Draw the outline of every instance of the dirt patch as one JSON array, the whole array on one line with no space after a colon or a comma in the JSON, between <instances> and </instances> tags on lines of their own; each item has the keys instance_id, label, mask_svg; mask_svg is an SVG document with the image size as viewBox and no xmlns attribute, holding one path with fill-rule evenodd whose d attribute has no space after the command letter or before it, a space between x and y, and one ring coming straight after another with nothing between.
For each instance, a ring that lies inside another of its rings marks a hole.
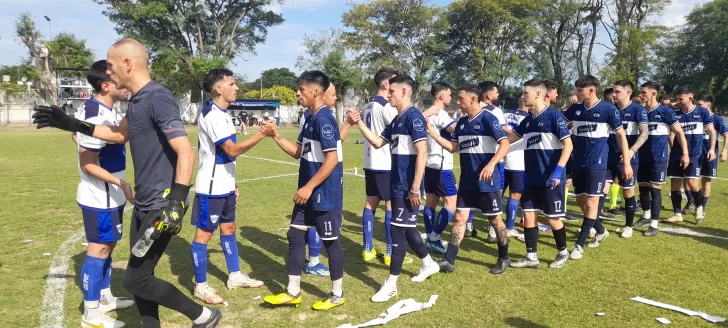
<instances>
[{"instance_id":1,"label":"dirt patch","mask_svg":"<svg viewBox=\"0 0 728 328\"><path fill-rule=\"evenodd\" d=\"M117 269L126 270L128 263L128 261L113 261L111 265L112 267L112 269Z\"/></svg>"}]
</instances>

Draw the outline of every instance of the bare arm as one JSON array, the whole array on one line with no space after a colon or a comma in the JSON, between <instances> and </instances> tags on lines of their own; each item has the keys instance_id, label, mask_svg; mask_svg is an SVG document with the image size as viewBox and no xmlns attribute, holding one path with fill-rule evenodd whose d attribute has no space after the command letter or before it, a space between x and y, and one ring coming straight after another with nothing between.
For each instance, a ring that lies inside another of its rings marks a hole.
<instances>
[{"instance_id":1,"label":"bare arm","mask_svg":"<svg viewBox=\"0 0 728 328\"><path fill-rule=\"evenodd\" d=\"M351 125L349 122L345 122L342 126L340 130L340 139L342 142L346 140L348 136L349 131L351 127Z\"/></svg>"},{"instance_id":2,"label":"bare arm","mask_svg":"<svg viewBox=\"0 0 728 328\"><path fill-rule=\"evenodd\" d=\"M510 148L510 142L506 139L501 139L498 143L499 147L493 157L481 171L480 174L480 180L484 181L488 181L492 178L492 174L494 170L496 165L503 159L508 152Z\"/></svg>"},{"instance_id":3,"label":"bare arm","mask_svg":"<svg viewBox=\"0 0 728 328\"><path fill-rule=\"evenodd\" d=\"M616 129L615 134L618 140L620 149L623 155L624 154L629 154L630 147L629 149L627 138L626 140L626 135L623 128L621 128L617 130ZM631 156L623 156L622 160L625 165L629 164L631 160Z\"/></svg>"},{"instance_id":4,"label":"bare arm","mask_svg":"<svg viewBox=\"0 0 728 328\"><path fill-rule=\"evenodd\" d=\"M723 147L720 156L720 161L725 161L727 158L728 160L728 148L726 148L726 146L728 143L728 133L724 134L723 135Z\"/></svg>"},{"instance_id":5,"label":"bare arm","mask_svg":"<svg viewBox=\"0 0 728 328\"><path fill-rule=\"evenodd\" d=\"M110 184L115 185L120 187L124 193L126 199L133 204L134 202L133 194L131 186L123 180L115 176L97 164L100 152L90 151L82 147L79 147L79 164L82 172L90 176Z\"/></svg>"},{"instance_id":6,"label":"bare arm","mask_svg":"<svg viewBox=\"0 0 728 328\"><path fill-rule=\"evenodd\" d=\"M177 159L175 183L190 186L195 159L195 154L187 136L181 136L168 140L168 142L171 147L177 154Z\"/></svg>"},{"instance_id":7,"label":"bare arm","mask_svg":"<svg viewBox=\"0 0 728 328\"><path fill-rule=\"evenodd\" d=\"M680 144L682 151L682 155L681 162L684 170L689 164L689 155L686 138L684 132L681 127L680 123L672 124L671 131L671 136L674 134Z\"/></svg>"},{"instance_id":8,"label":"bare arm","mask_svg":"<svg viewBox=\"0 0 728 328\"><path fill-rule=\"evenodd\" d=\"M708 154L706 154L708 161L712 161L716 156L715 152L715 148L717 140L717 133L713 124L705 127L705 131L708 133L710 142L710 146Z\"/></svg>"},{"instance_id":9,"label":"bare arm","mask_svg":"<svg viewBox=\"0 0 728 328\"><path fill-rule=\"evenodd\" d=\"M670 131L668 139L670 148L672 148L674 143L675 133L672 131Z\"/></svg>"},{"instance_id":10,"label":"bare arm","mask_svg":"<svg viewBox=\"0 0 728 328\"><path fill-rule=\"evenodd\" d=\"M93 137L106 141L111 142L118 144L125 144L128 140L128 130L127 125L128 123L126 118L123 118L120 122L118 126L113 126L103 125L99 124L95 126L93 133Z\"/></svg>"},{"instance_id":11,"label":"bare arm","mask_svg":"<svg viewBox=\"0 0 728 328\"><path fill-rule=\"evenodd\" d=\"M274 139L279 148L283 150L287 154L295 159L299 159L301 157L302 149L300 144L296 143L295 145L290 142L284 138L277 132L275 133Z\"/></svg>"},{"instance_id":12,"label":"bare arm","mask_svg":"<svg viewBox=\"0 0 728 328\"><path fill-rule=\"evenodd\" d=\"M378 136L371 131L362 120L358 120L357 125L364 137L368 140L371 145L377 149L381 148L388 143L386 140L379 136Z\"/></svg>"},{"instance_id":13,"label":"bare arm","mask_svg":"<svg viewBox=\"0 0 728 328\"><path fill-rule=\"evenodd\" d=\"M417 154L416 162L414 179L413 180L413 184L411 187L411 191L413 192L417 191L418 195L422 181L425 169L427 157L427 146L426 142L422 141L414 144Z\"/></svg>"},{"instance_id":14,"label":"bare arm","mask_svg":"<svg viewBox=\"0 0 728 328\"><path fill-rule=\"evenodd\" d=\"M573 145L572 141L570 137L567 137L562 140L561 141L563 147L562 152L560 158L558 162L558 166L565 167L571 155L573 149Z\"/></svg>"},{"instance_id":15,"label":"bare arm","mask_svg":"<svg viewBox=\"0 0 728 328\"><path fill-rule=\"evenodd\" d=\"M240 155L246 152L255 146L259 142L265 138L266 136L263 129L260 129L256 134L249 138L241 142L236 144L231 140L227 140L220 146L227 155L231 157L235 157Z\"/></svg>"},{"instance_id":16,"label":"bare arm","mask_svg":"<svg viewBox=\"0 0 728 328\"><path fill-rule=\"evenodd\" d=\"M522 139L523 138L519 136L512 130L506 130L507 135L507 139L510 144L514 143Z\"/></svg>"},{"instance_id":17,"label":"bare arm","mask_svg":"<svg viewBox=\"0 0 728 328\"><path fill-rule=\"evenodd\" d=\"M76 133L72 133L71 137L73 142L77 145L78 145L78 138Z\"/></svg>"},{"instance_id":18,"label":"bare arm","mask_svg":"<svg viewBox=\"0 0 728 328\"><path fill-rule=\"evenodd\" d=\"M639 135L637 139L630 149L633 153L633 155L636 154L643 144L645 143L649 136L648 128L648 124L639 124L638 127L639 131Z\"/></svg>"},{"instance_id":19,"label":"bare arm","mask_svg":"<svg viewBox=\"0 0 728 328\"><path fill-rule=\"evenodd\" d=\"M440 136L438 132L431 128L427 122L427 132L430 137L444 149L452 153L456 152L458 149L458 143L453 141L447 140L441 136Z\"/></svg>"},{"instance_id":20,"label":"bare arm","mask_svg":"<svg viewBox=\"0 0 728 328\"><path fill-rule=\"evenodd\" d=\"M309 181L305 186L311 189L315 188L325 181L330 175L333 171L338 163L338 155L336 150L325 152L325 158L323 163L316 173Z\"/></svg>"}]
</instances>

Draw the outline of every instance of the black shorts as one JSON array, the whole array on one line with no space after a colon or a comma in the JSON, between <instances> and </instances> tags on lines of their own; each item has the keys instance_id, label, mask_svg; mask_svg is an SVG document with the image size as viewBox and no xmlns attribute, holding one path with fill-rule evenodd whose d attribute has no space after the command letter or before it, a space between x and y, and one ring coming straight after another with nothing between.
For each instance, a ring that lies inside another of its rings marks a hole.
<instances>
[{"instance_id":1,"label":"black shorts","mask_svg":"<svg viewBox=\"0 0 728 328\"><path fill-rule=\"evenodd\" d=\"M639 169L637 172L637 179L638 183L664 184L666 180L666 176L668 161L660 162L647 162L641 161L640 164Z\"/></svg>"},{"instance_id":2,"label":"black shorts","mask_svg":"<svg viewBox=\"0 0 728 328\"><path fill-rule=\"evenodd\" d=\"M524 190L524 181L525 171L515 171L505 170L504 185L503 191L508 188L510 192L522 193Z\"/></svg>"},{"instance_id":3,"label":"black shorts","mask_svg":"<svg viewBox=\"0 0 728 328\"><path fill-rule=\"evenodd\" d=\"M418 207L412 207L409 199L402 197L393 197L391 200L392 211L392 215L391 224L396 226L405 227L416 227L418 219L419 209Z\"/></svg>"},{"instance_id":4,"label":"black shorts","mask_svg":"<svg viewBox=\"0 0 728 328\"><path fill-rule=\"evenodd\" d=\"M560 184L557 188L527 186L524 189L521 201L521 205L524 212L536 212L540 211L547 217L563 217L565 214L565 205L564 196L565 198L564 185Z\"/></svg>"},{"instance_id":5,"label":"black shorts","mask_svg":"<svg viewBox=\"0 0 728 328\"><path fill-rule=\"evenodd\" d=\"M457 197L457 204L456 206L458 210L472 210L479 209L486 216L502 215L502 204L501 206L502 197L501 192L497 191L489 192L479 192L459 191Z\"/></svg>"},{"instance_id":6,"label":"black shorts","mask_svg":"<svg viewBox=\"0 0 728 328\"><path fill-rule=\"evenodd\" d=\"M565 168L566 174L566 178L569 179L572 177L572 160L570 156L566 164Z\"/></svg>"},{"instance_id":7,"label":"black shorts","mask_svg":"<svg viewBox=\"0 0 728 328\"><path fill-rule=\"evenodd\" d=\"M608 163L608 169L609 173L607 181L612 183L617 180L622 189L633 189L636 183L636 178L639 167L639 163L630 163L633 171L633 177L629 180L625 181L623 171L624 167L623 163Z\"/></svg>"},{"instance_id":8,"label":"black shorts","mask_svg":"<svg viewBox=\"0 0 728 328\"><path fill-rule=\"evenodd\" d=\"M294 205L290 226L296 228L315 228L318 234L322 240L335 240L339 238L342 222L342 210L326 211L315 211L304 205Z\"/></svg>"},{"instance_id":9,"label":"black shorts","mask_svg":"<svg viewBox=\"0 0 728 328\"><path fill-rule=\"evenodd\" d=\"M702 160L696 161L691 160L687 168L683 169L681 165L679 160L672 160L668 161L667 174L667 178L690 179L698 179L700 176L702 165Z\"/></svg>"},{"instance_id":10,"label":"black shorts","mask_svg":"<svg viewBox=\"0 0 728 328\"><path fill-rule=\"evenodd\" d=\"M112 242L117 242L122 239L123 225L123 218L124 206L120 206L119 208L99 211L82 208L82 214L86 236L86 240L89 242L103 243Z\"/></svg>"},{"instance_id":11,"label":"black shorts","mask_svg":"<svg viewBox=\"0 0 728 328\"><path fill-rule=\"evenodd\" d=\"M713 178L717 178L717 176L718 160L709 161L705 160L704 161L701 170L700 176L702 177Z\"/></svg>"},{"instance_id":12,"label":"black shorts","mask_svg":"<svg viewBox=\"0 0 728 328\"><path fill-rule=\"evenodd\" d=\"M192 211L191 220L192 225L202 229L212 231L216 230L221 222L234 222L236 214L236 200L235 193L227 196L214 198L203 195L196 195Z\"/></svg>"},{"instance_id":13,"label":"black shorts","mask_svg":"<svg viewBox=\"0 0 728 328\"><path fill-rule=\"evenodd\" d=\"M451 170L441 170L430 168L426 168L424 178L424 189L427 194L436 194L438 197L453 196L457 195L457 189L455 176Z\"/></svg>"},{"instance_id":14,"label":"black shorts","mask_svg":"<svg viewBox=\"0 0 728 328\"><path fill-rule=\"evenodd\" d=\"M365 176L365 188L367 196L374 196L379 197L380 200L389 201L390 199L390 171L378 171L364 170Z\"/></svg>"},{"instance_id":15,"label":"black shorts","mask_svg":"<svg viewBox=\"0 0 728 328\"><path fill-rule=\"evenodd\" d=\"M572 175L572 183L576 196L585 195L595 197L599 197L603 195L603 190L607 175L607 169L605 168L594 169L584 168L574 168Z\"/></svg>"}]
</instances>

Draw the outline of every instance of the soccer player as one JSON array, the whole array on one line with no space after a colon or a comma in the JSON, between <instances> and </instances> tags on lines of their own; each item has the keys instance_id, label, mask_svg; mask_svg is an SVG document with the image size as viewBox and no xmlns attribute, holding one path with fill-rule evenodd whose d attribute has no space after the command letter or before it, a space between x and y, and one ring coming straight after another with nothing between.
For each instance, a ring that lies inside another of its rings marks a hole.
<instances>
[{"instance_id":1,"label":"soccer player","mask_svg":"<svg viewBox=\"0 0 728 328\"><path fill-rule=\"evenodd\" d=\"M581 102L570 106L564 113L565 120L571 123L573 128L573 177L574 191L577 196L577 203L584 213L584 218L578 238L569 258L577 260L582 258L584 245L592 227L596 230L595 242L600 242L609 235L607 231L598 219L598 213L603 201L603 188L606 180L607 168L608 139L610 130L615 133L621 152L627 154L629 149L619 112L611 103L599 99L597 93L599 83L596 77L590 75L586 75L579 78L575 83L577 94ZM623 179L628 180L632 179L632 170L630 162L631 155L623 158Z\"/></svg>"},{"instance_id":2,"label":"soccer player","mask_svg":"<svg viewBox=\"0 0 728 328\"><path fill-rule=\"evenodd\" d=\"M698 205L698 213L702 212L703 216L697 218L698 223L701 223L705 216L707 211L707 204L711 191L711 182L712 178L717 178L718 159L708 161L707 156L710 145L710 136L706 134L703 141L703 164L701 170L701 186L702 203ZM697 101L697 105L706 109L710 112L713 120L713 126L717 133L723 136L723 149L720 153L720 162L725 161L728 157L728 148L725 147L728 142L728 128L724 122L723 118L719 115L712 113L712 106L714 101L713 97L709 95L704 95ZM716 143L715 152L717 153L719 150L716 136Z\"/></svg>"},{"instance_id":3,"label":"soccer player","mask_svg":"<svg viewBox=\"0 0 728 328\"><path fill-rule=\"evenodd\" d=\"M481 89L480 104L482 108L487 110L494 115L501 125L502 128L505 129L505 118L502 109L497 106L499 98L499 87L495 82L489 81L478 83L478 87ZM505 180L503 179L505 170L503 160L497 166L501 178L500 183L500 190L503 191L505 186L504 184ZM489 232L486 241L489 243L496 243L497 241L495 228L491 225L489 225ZM473 233L474 230L472 224L475 211L472 211L468 221L467 231L471 231L470 235L474 237L477 233Z\"/></svg>"},{"instance_id":4,"label":"soccer player","mask_svg":"<svg viewBox=\"0 0 728 328\"><path fill-rule=\"evenodd\" d=\"M618 196L619 190L619 186L616 184L612 184L612 177L610 177L608 171L608 178L605 185L604 191L604 195L600 205L599 216L609 218L614 218L614 214L618 212L612 210L616 207L616 203ZM617 102L614 98L614 88L608 88L604 90L602 99L613 104ZM611 151L608 156L608 162L618 162L620 157L612 158L613 153ZM604 204L607 195L610 195L610 205L606 211L604 208ZM618 143L615 143L615 145L618 149ZM610 137L614 136L610 132ZM620 152L617 148L615 152ZM612 149L610 144L610 151ZM612 169L607 169L610 171Z\"/></svg>"},{"instance_id":5,"label":"soccer player","mask_svg":"<svg viewBox=\"0 0 728 328\"><path fill-rule=\"evenodd\" d=\"M504 186L503 193L507 187L509 190L509 196L506 207L506 226L508 237L520 237L520 233L514 228L521 198L524 187L524 181L525 169L524 154L525 144L520 140L511 144L509 150L504 159ZM529 107L524 103L523 95L518 99L519 107L515 109L504 112L507 134L511 135L513 130L529 115Z\"/></svg>"},{"instance_id":6,"label":"soccer player","mask_svg":"<svg viewBox=\"0 0 728 328\"><path fill-rule=\"evenodd\" d=\"M424 182L426 201L423 213L426 233L425 244L428 250L441 254L445 253L446 249L439 237L449 224L455 212L457 189L455 177L453 171L453 153L446 151L429 136L427 142L427 150L428 154L425 171ZM455 128L455 122L447 113L446 108L452 102L451 88L448 84L441 82L432 84L431 91L433 98L433 105L423 113L429 125L439 131L440 135L448 139ZM441 197L443 201L443 207L435 218L435 211Z\"/></svg>"},{"instance_id":7,"label":"soccer player","mask_svg":"<svg viewBox=\"0 0 728 328\"><path fill-rule=\"evenodd\" d=\"M439 271L439 267L429 254L416 228L420 202L420 189L427 159L427 135L425 118L417 108L412 105L411 98L416 89L414 80L408 76L395 76L388 81L389 90L388 97L389 103L397 109L398 114L379 136L373 133L361 119L357 111L349 111L349 119L355 122L364 136L374 148L382 148L388 144L391 148L391 158L392 168L397 168L391 172L390 185L391 202L394 213L391 224L392 253L390 267L390 275L381 288L371 299L374 302L385 302L397 294L397 284L406 252L407 243L422 261L420 273L412 278L412 282L421 282Z\"/></svg>"},{"instance_id":8,"label":"soccer player","mask_svg":"<svg viewBox=\"0 0 728 328\"><path fill-rule=\"evenodd\" d=\"M198 143L199 163L196 181L197 186L191 221L196 230L191 247L191 256L194 269L195 281L194 296L209 304L220 304L224 301L207 282L207 270L208 244L215 230L220 229L220 241L228 269L229 275L226 285L229 289L245 287L257 288L263 286L263 282L251 278L246 274L240 272L239 257L236 236L235 210L239 191L236 185L236 157L246 152L266 137L263 129L247 140L237 143L235 127L226 112L231 102L235 101L238 88L231 70L225 69L212 69L204 78L203 89L211 95L213 99L202 109L198 124ZM271 120L263 124L274 124Z\"/></svg>"},{"instance_id":9,"label":"soccer player","mask_svg":"<svg viewBox=\"0 0 728 328\"><path fill-rule=\"evenodd\" d=\"M683 222L681 207L682 196L680 190L683 184L683 179L687 180L688 186L685 193L692 193L694 204L702 204L702 198L699 181L704 155L708 162L715 160L716 133L711 115L708 110L693 103L694 95L690 89L684 87L677 90L675 117L679 121L687 142L687 146L690 163L685 167L680 166L684 148L674 142L674 133L670 134L669 139L672 147L668 164L667 175L671 180L671 198L674 212L673 216L664 221L668 222L677 223ZM706 133L709 138L709 146L706 154L703 154L703 140ZM703 209L701 205L696 212L696 220L700 223L703 219Z\"/></svg>"},{"instance_id":10,"label":"soccer player","mask_svg":"<svg viewBox=\"0 0 728 328\"><path fill-rule=\"evenodd\" d=\"M88 246L80 277L84 299L84 309L80 326L88 328L101 326L106 327L123 327L124 323L107 316L107 312L134 306L134 301L115 298L110 291L112 254L117 242L121 239L123 230L123 214L126 200L134 204L132 188L124 179L126 165L125 144L108 142L83 134L77 134L80 181L77 190L77 201L82 213ZM88 83L94 88L96 95L84 104L84 121L94 124L113 126L119 126L113 107L115 102L126 99L127 91L116 87L106 72L107 64L104 59L94 63L87 74Z\"/></svg>"},{"instance_id":11,"label":"soccer player","mask_svg":"<svg viewBox=\"0 0 728 328\"><path fill-rule=\"evenodd\" d=\"M501 218L501 185L502 176L498 170L498 165L508 152L510 146L505 132L496 117L480 105L478 100L481 90L477 85L464 85L458 89L458 105L467 115L459 120L450 140L441 137L438 131L430 126L427 133L448 152L460 151L461 174L457 200L457 210L452 229L452 237L446 252L445 259L438 262L441 272L454 272L455 262L459 247L464 237L467 219L471 211L479 209L495 228L498 242L498 259L494 267L489 271L493 274L503 274L510 263L508 252L508 238L505 226Z\"/></svg>"},{"instance_id":12,"label":"soccer player","mask_svg":"<svg viewBox=\"0 0 728 328\"><path fill-rule=\"evenodd\" d=\"M604 90L602 99L605 101L613 104L616 103L616 99L614 97L614 89L612 88L608 88Z\"/></svg>"},{"instance_id":13,"label":"soccer player","mask_svg":"<svg viewBox=\"0 0 728 328\"><path fill-rule=\"evenodd\" d=\"M288 273L289 281L285 292L275 295L265 296L264 301L272 305L290 304L298 306L302 300L300 289L301 275L304 268L306 231L309 227L315 227L320 235L329 257L330 275L332 282L332 291L327 297L313 304L314 310L327 310L344 304L343 290L344 256L339 237L342 221L343 191L343 156L337 121L331 109L324 104L324 95L330 84L329 78L321 71L306 71L298 79L299 87L297 93L299 104L309 109L312 113L305 121L303 129L295 146L276 132L274 139L280 148L289 155L300 160L298 190L293 197L295 204L289 229L287 235L289 246Z\"/></svg>"},{"instance_id":14,"label":"soccer player","mask_svg":"<svg viewBox=\"0 0 728 328\"><path fill-rule=\"evenodd\" d=\"M661 104L671 109L673 109L673 108L670 96L668 95L662 95L659 100Z\"/></svg>"},{"instance_id":15,"label":"soccer player","mask_svg":"<svg viewBox=\"0 0 728 328\"><path fill-rule=\"evenodd\" d=\"M647 112L644 107L631 101L634 85L629 80L620 80L614 83L613 92L625 132L629 148L630 161L633 171L639 169L639 150L649 137ZM620 237L631 238L633 231L633 225L636 208L635 189L635 178L624 180L623 165L619 162L623 155L620 150L619 142L614 134L609 135L608 175L608 182L604 189L609 189L609 183L622 188L624 198L626 223ZM616 205L617 193L610 192L611 202ZM594 242L586 245L590 247L599 247L599 242L595 237Z\"/></svg>"},{"instance_id":16,"label":"soccer player","mask_svg":"<svg viewBox=\"0 0 728 328\"><path fill-rule=\"evenodd\" d=\"M660 89L660 85L653 81L649 81L641 85L640 96L644 102L647 112L649 137L639 152L639 169L637 179L639 184L640 200L643 211L643 217L634 225L639 226L649 225L648 230L643 234L648 237L656 236L658 229L658 222L662 204L661 189L666 180L666 175L668 163L668 136L673 132L682 148L681 152L682 156L681 163L683 169L687 168L690 161L686 138L673 110L657 101L657 94Z\"/></svg>"},{"instance_id":17,"label":"soccer player","mask_svg":"<svg viewBox=\"0 0 728 328\"><path fill-rule=\"evenodd\" d=\"M566 230L560 218L564 216L565 210L563 183L566 177L564 169L573 148L569 130L561 112L546 105L544 100L548 91L546 84L539 80L528 80L524 85L522 98L525 105L530 108L530 114L515 127L512 134L509 134L508 139L511 144L525 141L525 185L523 194L524 228L527 254L521 261L512 263L510 267L521 268L536 268L540 265L537 253L538 234L539 232L537 219L539 210L546 216L551 227L558 251L557 257L549 266L556 269L563 268L569 257L566 240Z\"/></svg>"},{"instance_id":18,"label":"soccer player","mask_svg":"<svg viewBox=\"0 0 728 328\"><path fill-rule=\"evenodd\" d=\"M578 102L579 102L576 90L573 90L568 93L568 100L569 106L577 103Z\"/></svg>"},{"instance_id":19,"label":"soccer player","mask_svg":"<svg viewBox=\"0 0 728 328\"><path fill-rule=\"evenodd\" d=\"M247 129L248 123L248 119L249 119L247 111L243 109L239 112L240 124L241 130L244 135L248 135Z\"/></svg>"},{"instance_id":20,"label":"soccer player","mask_svg":"<svg viewBox=\"0 0 728 328\"><path fill-rule=\"evenodd\" d=\"M159 305L181 313L193 321L193 328L212 328L217 326L223 315L218 309L203 307L188 297L171 284L154 276L154 270L173 235L180 232L184 216L189 206L187 201L195 156L180 117L180 111L170 91L150 79L148 67L148 55L143 45L132 39L122 39L113 44L107 54L107 73L116 87L125 89L133 95L126 116L118 126L99 125L79 121L67 115L56 107L39 106L35 108L34 122L41 128L49 126L72 132L77 132L103 140L118 143L129 141L135 171L135 206L132 215L130 245L134 245L138 239L142 238L149 227L154 227L151 236L155 241L143 257L131 256L125 273L124 286L134 295L143 327L160 327L159 316Z\"/></svg>"}]
</instances>

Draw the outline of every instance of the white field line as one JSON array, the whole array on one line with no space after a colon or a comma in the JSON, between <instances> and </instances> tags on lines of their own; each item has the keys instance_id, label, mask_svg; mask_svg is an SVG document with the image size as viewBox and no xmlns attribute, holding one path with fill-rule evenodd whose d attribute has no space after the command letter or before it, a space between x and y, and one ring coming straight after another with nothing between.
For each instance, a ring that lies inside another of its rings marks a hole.
<instances>
[{"instance_id":1,"label":"white field line","mask_svg":"<svg viewBox=\"0 0 728 328\"><path fill-rule=\"evenodd\" d=\"M687 236L691 237L714 238L719 239L728 240L728 237L726 237L715 235L703 233L692 229L686 228L659 227L659 231L662 232L673 235Z\"/></svg>"},{"instance_id":2,"label":"white field line","mask_svg":"<svg viewBox=\"0 0 728 328\"><path fill-rule=\"evenodd\" d=\"M64 298L68 280L67 274L68 270L68 260L76 242L84 236L83 229L74 233L65 241L60 246L52 260L47 279L40 318L40 328L63 328L64 310L63 312Z\"/></svg>"},{"instance_id":3,"label":"white field line","mask_svg":"<svg viewBox=\"0 0 728 328\"><path fill-rule=\"evenodd\" d=\"M283 164L297 166L301 165L297 162L292 162L277 160L259 157L244 155L240 156L240 157L258 160L266 161ZM364 175L347 172L347 170L354 170L352 169L344 169L344 174L352 175L355 176L364 177Z\"/></svg>"}]
</instances>

